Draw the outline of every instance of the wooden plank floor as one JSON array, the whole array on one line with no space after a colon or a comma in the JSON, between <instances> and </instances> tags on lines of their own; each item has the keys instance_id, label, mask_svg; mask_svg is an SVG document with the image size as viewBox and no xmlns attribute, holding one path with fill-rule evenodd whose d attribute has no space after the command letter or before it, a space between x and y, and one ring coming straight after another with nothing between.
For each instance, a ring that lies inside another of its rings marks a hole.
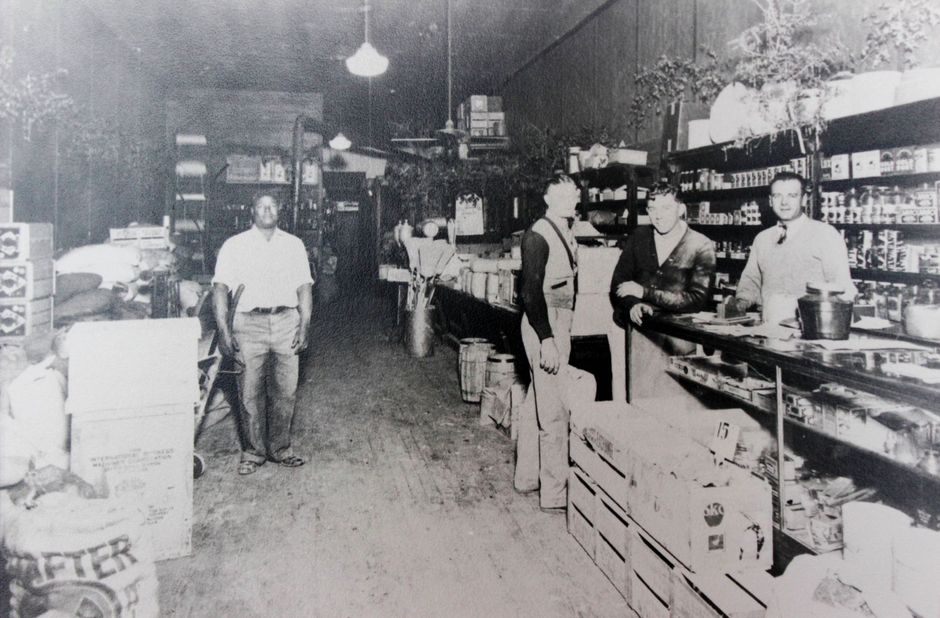
<instances>
[{"instance_id":1,"label":"wooden plank floor","mask_svg":"<svg viewBox=\"0 0 940 618\"><path fill-rule=\"evenodd\" d=\"M266 464L248 478L236 475L238 450L231 417L204 431L197 449L207 457L207 473L195 482L193 556L159 563L161 616L287 617L316 616L632 616L627 605L566 530L564 516L541 513L535 495L517 495L512 489L512 444L501 432L477 424L478 406L460 401L456 351L439 344L432 359L410 359L401 345L384 340L382 317L366 303L318 312L312 350L303 369L294 437L297 451L308 458L307 465L293 470Z\"/></svg>"}]
</instances>

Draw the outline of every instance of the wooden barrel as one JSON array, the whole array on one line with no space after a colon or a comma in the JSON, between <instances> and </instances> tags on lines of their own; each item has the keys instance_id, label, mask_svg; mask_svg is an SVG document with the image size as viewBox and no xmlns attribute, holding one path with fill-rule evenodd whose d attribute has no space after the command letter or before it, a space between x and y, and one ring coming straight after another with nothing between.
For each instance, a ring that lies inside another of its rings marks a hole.
<instances>
[{"instance_id":1,"label":"wooden barrel","mask_svg":"<svg viewBox=\"0 0 940 618\"><path fill-rule=\"evenodd\" d=\"M461 395L464 401L471 402L479 402L484 385L487 360L494 350L494 345L483 338L468 338L460 340L459 355L459 371Z\"/></svg>"},{"instance_id":2,"label":"wooden barrel","mask_svg":"<svg viewBox=\"0 0 940 618\"><path fill-rule=\"evenodd\" d=\"M515 360L513 354L496 353L490 355L486 361L485 387L509 386L516 381Z\"/></svg>"}]
</instances>

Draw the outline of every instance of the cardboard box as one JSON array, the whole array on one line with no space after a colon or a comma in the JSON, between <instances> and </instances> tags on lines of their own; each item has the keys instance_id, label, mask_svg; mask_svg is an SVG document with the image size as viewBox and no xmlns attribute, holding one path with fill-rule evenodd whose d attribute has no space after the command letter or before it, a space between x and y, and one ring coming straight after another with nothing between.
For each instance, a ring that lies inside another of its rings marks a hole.
<instances>
[{"instance_id":1,"label":"cardboard box","mask_svg":"<svg viewBox=\"0 0 940 618\"><path fill-rule=\"evenodd\" d=\"M567 526L569 532L585 550L593 560L595 556L595 536L593 521L595 516L597 488L595 483L582 471L572 465L569 472L567 502Z\"/></svg>"},{"instance_id":2,"label":"cardboard box","mask_svg":"<svg viewBox=\"0 0 940 618\"><path fill-rule=\"evenodd\" d=\"M0 343L18 343L25 336L46 333L52 330L53 316L53 301L51 297L37 299L8 299L0 300Z\"/></svg>"},{"instance_id":3,"label":"cardboard box","mask_svg":"<svg viewBox=\"0 0 940 618\"><path fill-rule=\"evenodd\" d=\"M76 323L67 335L70 353L68 410L69 414L98 413L109 410L122 414L129 404L142 408L181 404L190 406L191 413L199 397L197 358L201 327L197 318L173 318L169 319L134 320Z\"/></svg>"},{"instance_id":4,"label":"cardboard box","mask_svg":"<svg viewBox=\"0 0 940 618\"><path fill-rule=\"evenodd\" d=\"M880 150L871 150L869 151L864 151L851 154L852 174L852 178L864 178L881 176L881 165Z\"/></svg>"},{"instance_id":5,"label":"cardboard box","mask_svg":"<svg viewBox=\"0 0 940 618\"><path fill-rule=\"evenodd\" d=\"M664 431L662 418L648 414L641 408L618 402L597 402L572 409L570 446L572 459L584 460L582 467L606 494L685 566L693 571L768 569L772 563L772 537L771 488L761 480L729 464L723 472L731 482L727 485L703 486L700 481L684 477L682 470L705 471L713 468L713 457L708 450L680 431Z\"/></svg>"},{"instance_id":6,"label":"cardboard box","mask_svg":"<svg viewBox=\"0 0 940 618\"><path fill-rule=\"evenodd\" d=\"M841 154L839 155L833 155L830 159L830 179L837 180L849 179L851 176L851 159L849 154Z\"/></svg>"},{"instance_id":7,"label":"cardboard box","mask_svg":"<svg viewBox=\"0 0 940 618\"><path fill-rule=\"evenodd\" d=\"M110 228L110 239L112 244L137 246L142 249L165 249L169 247L168 230L161 226L133 226L135 227L117 228Z\"/></svg>"},{"instance_id":8,"label":"cardboard box","mask_svg":"<svg viewBox=\"0 0 940 618\"><path fill-rule=\"evenodd\" d=\"M770 486L745 472L726 464L731 481L728 486L703 486L700 481L682 478L668 465L662 465L638 453L627 474L631 485L629 514L689 569L695 572L731 571L749 569L767 570L772 564L772 503ZM685 451L700 450L703 466L711 458L705 449L689 439L675 448ZM683 441L672 435L676 442Z\"/></svg>"},{"instance_id":9,"label":"cardboard box","mask_svg":"<svg viewBox=\"0 0 940 618\"><path fill-rule=\"evenodd\" d=\"M51 258L54 252L53 227L52 223L1 223L0 228L0 260L18 260Z\"/></svg>"},{"instance_id":10,"label":"cardboard box","mask_svg":"<svg viewBox=\"0 0 940 618\"><path fill-rule=\"evenodd\" d=\"M0 299L34 299L52 296L54 292L54 261L50 258L35 260L0 261Z\"/></svg>"},{"instance_id":11,"label":"cardboard box","mask_svg":"<svg viewBox=\"0 0 940 618\"><path fill-rule=\"evenodd\" d=\"M147 408L128 408L99 415L88 413L72 417L70 465L71 471L94 485L107 487L110 498L127 501L143 509L146 515L145 528L150 533L156 561L191 554L194 410L192 405L178 404Z\"/></svg>"}]
</instances>

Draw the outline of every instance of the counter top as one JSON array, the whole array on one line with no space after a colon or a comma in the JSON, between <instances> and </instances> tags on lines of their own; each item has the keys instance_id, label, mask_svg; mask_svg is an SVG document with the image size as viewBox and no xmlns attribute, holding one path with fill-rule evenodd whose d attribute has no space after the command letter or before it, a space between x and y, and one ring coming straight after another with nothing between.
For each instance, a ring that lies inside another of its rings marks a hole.
<instances>
[{"instance_id":1,"label":"counter top","mask_svg":"<svg viewBox=\"0 0 940 618\"><path fill-rule=\"evenodd\" d=\"M884 349L893 342L913 350L912 344L889 336L853 333L848 340L863 349L839 351L825 349L814 342L799 340L799 331L794 331L794 337L786 340L744 335L738 336L723 333L712 325L693 323L691 316L657 315L645 319L643 328L718 349L752 362L778 366L785 374L791 372L818 380L838 382L852 388L935 411L940 411L940 385L932 385L916 380L887 376L878 368L881 362L868 358L876 348ZM920 346L921 353L930 354L936 351L934 347ZM865 350L865 341L878 342Z\"/></svg>"}]
</instances>

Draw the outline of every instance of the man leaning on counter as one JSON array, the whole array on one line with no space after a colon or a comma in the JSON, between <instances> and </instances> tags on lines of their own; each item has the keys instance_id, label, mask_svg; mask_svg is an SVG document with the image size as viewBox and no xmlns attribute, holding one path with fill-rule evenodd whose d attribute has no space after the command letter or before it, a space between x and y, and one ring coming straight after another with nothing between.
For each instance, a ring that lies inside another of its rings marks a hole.
<instances>
[{"instance_id":1,"label":"man leaning on counter","mask_svg":"<svg viewBox=\"0 0 940 618\"><path fill-rule=\"evenodd\" d=\"M851 279L846 246L841 234L829 224L811 219L805 213L808 197L806 180L800 175L793 172L780 172L774 176L770 184L770 204L778 220L776 226L762 231L756 237L733 299L728 301L732 313L740 313L755 306L761 306L764 321L775 323L786 317L794 317L798 298L805 294L807 282L821 282L834 285L843 290L843 297L854 300L857 290Z\"/></svg>"}]
</instances>

